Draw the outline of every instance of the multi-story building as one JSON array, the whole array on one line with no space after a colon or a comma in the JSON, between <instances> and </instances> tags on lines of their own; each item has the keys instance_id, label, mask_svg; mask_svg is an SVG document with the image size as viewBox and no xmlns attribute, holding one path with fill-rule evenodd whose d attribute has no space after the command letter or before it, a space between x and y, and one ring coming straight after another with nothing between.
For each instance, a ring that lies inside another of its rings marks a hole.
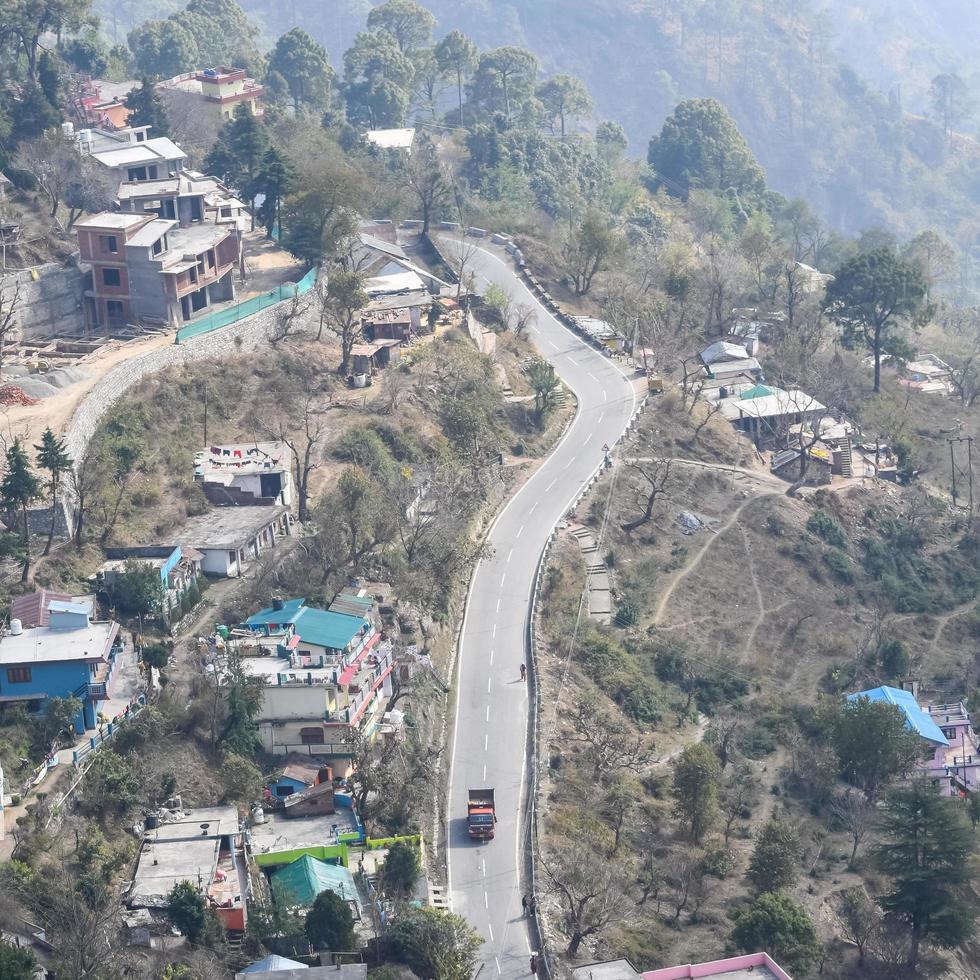
<instances>
[{"instance_id":1,"label":"multi-story building","mask_svg":"<svg viewBox=\"0 0 980 980\"><path fill-rule=\"evenodd\" d=\"M260 103L264 88L249 77L245 69L227 66L219 66L176 76L158 83L157 88L166 91L178 91L194 97L199 101L201 108L223 121L231 119L237 106L245 105L253 116L261 116L263 112Z\"/></svg>"},{"instance_id":2,"label":"multi-story building","mask_svg":"<svg viewBox=\"0 0 980 980\"><path fill-rule=\"evenodd\" d=\"M393 651L368 618L373 600L363 599L361 616L307 607L302 598L277 602L252 616L242 625L249 634L236 642L237 650L245 656L244 665L250 673L264 680L259 729L265 750L278 756L296 752L331 760L335 776L346 775L352 753L350 738L355 731L372 740L381 720L386 701L392 692Z\"/></svg>"},{"instance_id":3,"label":"multi-story building","mask_svg":"<svg viewBox=\"0 0 980 980\"><path fill-rule=\"evenodd\" d=\"M9 630L0 638L0 705L23 703L31 710L43 712L47 701L53 698L78 697L83 704L73 723L78 731L96 728L102 706L109 698L109 687L121 648L118 623L92 621L90 605L84 602L57 599L47 602L47 625L25 630L17 618L11 619Z\"/></svg>"},{"instance_id":4,"label":"multi-story building","mask_svg":"<svg viewBox=\"0 0 980 980\"><path fill-rule=\"evenodd\" d=\"M115 328L131 323L178 325L204 313L214 304L235 299L234 272L240 264L241 234L235 221L201 221L181 228L175 219L162 219L145 212L106 212L81 219L75 224L81 261L91 266L91 281L86 289L86 311L92 325Z\"/></svg>"},{"instance_id":5,"label":"multi-story building","mask_svg":"<svg viewBox=\"0 0 980 980\"><path fill-rule=\"evenodd\" d=\"M77 135L80 150L110 170L117 181L150 181L174 177L182 171L187 154L168 137L149 137L150 126L121 128L117 130L99 129L80 129Z\"/></svg>"}]
</instances>

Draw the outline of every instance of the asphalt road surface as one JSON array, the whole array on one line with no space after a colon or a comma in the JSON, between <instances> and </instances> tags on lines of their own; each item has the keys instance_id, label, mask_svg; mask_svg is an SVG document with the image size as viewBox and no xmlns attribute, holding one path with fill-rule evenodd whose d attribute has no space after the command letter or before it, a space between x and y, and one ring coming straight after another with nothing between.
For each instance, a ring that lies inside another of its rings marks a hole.
<instances>
[{"instance_id":1,"label":"asphalt road surface","mask_svg":"<svg viewBox=\"0 0 980 980\"><path fill-rule=\"evenodd\" d=\"M525 641L530 598L537 563L551 531L603 460L603 444L613 445L622 434L638 401L629 380L614 362L579 339L544 308L514 272L511 260L483 247L470 261L480 291L493 281L518 303L534 305L538 320L528 333L542 355L553 363L564 384L578 397L578 415L555 450L501 512L488 536L493 556L480 563L473 576L460 648L458 693L449 788L449 883L453 910L465 916L484 938L482 977L528 977L530 942L522 916L519 850L526 825L523 794L529 704L526 684L520 680L519 665L527 660ZM466 828L467 789L471 787L494 787L498 820L495 839L486 842L470 841Z\"/></svg>"}]
</instances>

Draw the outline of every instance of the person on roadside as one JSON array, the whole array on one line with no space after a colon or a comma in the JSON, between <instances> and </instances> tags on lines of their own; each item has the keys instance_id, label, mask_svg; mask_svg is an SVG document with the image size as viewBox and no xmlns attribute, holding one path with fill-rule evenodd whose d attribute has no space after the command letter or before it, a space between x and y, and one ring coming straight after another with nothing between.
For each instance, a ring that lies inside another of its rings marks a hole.
<instances>
[{"instance_id":1,"label":"person on roadside","mask_svg":"<svg viewBox=\"0 0 980 980\"><path fill-rule=\"evenodd\" d=\"M527 669L526 665L522 662L520 665L520 676L522 681L526 681Z\"/></svg>"},{"instance_id":2,"label":"person on roadside","mask_svg":"<svg viewBox=\"0 0 980 980\"><path fill-rule=\"evenodd\" d=\"M527 894L523 895L521 900L522 904L522 913L525 918L528 914L529 908L529 899Z\"/></svg>"},{"instance_id":3,"label":"person on roadside","mask_svg":"<svg viewBox=\"0 0 980 980\"><path fill-rule=\"evenodd\" d=\"M536 976L538 971L539 959L537 953L532 953L530 960L530 971L532 976Z\"/></svg>"}]
</instances>

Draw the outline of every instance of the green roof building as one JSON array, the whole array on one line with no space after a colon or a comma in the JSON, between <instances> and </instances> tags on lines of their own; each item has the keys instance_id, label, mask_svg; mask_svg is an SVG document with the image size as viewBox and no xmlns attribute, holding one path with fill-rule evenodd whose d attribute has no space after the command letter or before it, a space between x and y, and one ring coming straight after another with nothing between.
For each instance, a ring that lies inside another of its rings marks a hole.
<instances>
[{"instance_id":1,"label":"green roof building","mask_svg":"<svg viewBox=\"0 0 980 980\"><path fill-rule=\"evenodd\" d=\"M271 878L272 888L277 900L285 905L293 907L311 907L320 893L330 890L346 901L358 904L358 895L353 876L345 866L331 864L305 854L274 873Z\"/></svg>"}]
</instances>

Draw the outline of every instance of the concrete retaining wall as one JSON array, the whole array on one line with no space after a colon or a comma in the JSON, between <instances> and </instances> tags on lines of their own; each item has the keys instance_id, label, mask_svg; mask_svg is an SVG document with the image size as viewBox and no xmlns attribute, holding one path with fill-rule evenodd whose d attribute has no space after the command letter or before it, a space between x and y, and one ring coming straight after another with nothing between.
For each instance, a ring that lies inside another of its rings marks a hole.
<instances>
[{"instance_id":1,"label":"concrete retaining wall","mask_svg":"<svg viewBox=\"0 0 980 980\"><path fill-rule=\"evenodd\" d=\"M65 436L67 450L73 461L83 459L89 443L106 413L127 391L147 376L165 369L179 367L192 361L229 354L236 350L252 350L266 343L275 324L277 304L231 326L136 356L116 367L100 380L76 410L69 423Z\"/></svg>"},{"instance_id":2,"label":"concrete retaining wall","mask_svg":"<svg viewBox=\"0 0 980 980\"><path fill-rule=\"evenodd\" d=\"M83 306L83 275L76 265L50 264L34 268L38 278L34 280L30 270L0 276L0 284L8 294L14 283L20 283L20 298L18 319L21 340L43 339L56 335L82 335L85 330Z\"/></svg>"}]
</instances>

